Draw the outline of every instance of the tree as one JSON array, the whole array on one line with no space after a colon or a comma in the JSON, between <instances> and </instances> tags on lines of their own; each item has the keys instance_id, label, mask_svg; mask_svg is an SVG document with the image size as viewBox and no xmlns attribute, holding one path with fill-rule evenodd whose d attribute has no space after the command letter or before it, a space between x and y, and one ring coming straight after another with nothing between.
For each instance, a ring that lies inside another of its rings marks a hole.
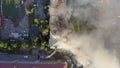
<instances>
[{"instance_id":1,"label":"tree","mask_svg":"<svg viewBox=\"0 0 120 68\"><path fill-rule=\"evenodd\" d=\"M45 15L46 14L48 13L48 9L49 9L48 5L45 5L44 8Z\"/></svg>"},{"instance_id":2,"label":"tree","mask_svg":"<svg viewBox=\"0 0 120 68\"><path fill-rule=\"evenodd\" d=\"M33 45L33 48L37 48L37 46L35 45Z\"/></svg>"},{"instance_id":3,"label":"tree","mask_svg":"<svg viewBox=\"0 0 120 68\"><path fill-rule=\"evenodd\" d=\"M35 37L34 40L34 42L37 42L39 38L37 37Z\"/></svg>"},{"instance_id":4,"label":"tree","mask_svg":"<svg viewBox=\"0 0 120 68\"><path fill-rule=\"evenodd\" d=\"M29 47L29 44L24 42L22 45L22 49L23 48L25 49Z\"/></svg>"},{"instance_id":5,"label":"tree","mask_svg":"<svg viewBox=\"0 0 120 68\"><path fill-rule=\"evenodd\" d=\"M30 9L29 11L29 9L25 9L26 14L28 15L34 13L34 8Z\"/></svg>"},{"instance_id":6,"label":"tree","mask_svg":"<svg viewBox=\"0 0 120 68\"><path fill-rule=\"evenodd\" d=\"M13 49L9 46L8 49L10 51Z\"/></svg>"},{"instance_id":7,"label":"tree","mask_svg":"<svg viewBox=\"0 0 120 68\"><path fill-rule=\"evenodd\" d=\"M4 43L4 47L5 49L9 46L8 45L7 43Z\"/></svg>"},{"instance_id":8,"label":"tree","mask_svg":"<svg viewBox=\"0 0 120 68\"><path fill-rule=\"evenodd\" d=\"M16 43L14 43L10 45L14 48L17 48L18 44Z\"/></svg>"},{"instance_id":9,"label":"tree","mask_svg":"<svg viewBox=\"0 0 120 68\"><path fill-rule=\"evenodd\" d=\"M35 22L36 27L39 27L39 20L38 19L34 19L34 24Z\"/></svg>"},{"instance_id":10,"label":"tree","mask_svg":"<svg viewBox=\"0 0 120 68\"><path fill-rule=\"evenodd\" d=\"M41 44L40 49L45 50L45 51L49 50L50 46L49 48L49 43L47 41L43 41Z\"/></svg>"},{"instance_id":11,"label":"tree","mask_svg":"<svg viewBox=\"0 0 120 68\"><path fill-rule=\"evenodd\" d=\"M42 33L44 37L45 36L48 35L49 31L49 29L43 29Z\"/></svg>"},{"instance_id":12,"label":"tree","mask_svg":"<svg viewBox=\"0 0 120 68\"><path fill-rule=\"evenodd\" d=\"M4 43L2 42L0 42L0 48L3 48L4 47Z\"/></svg>"},{"instance_id":13,"label":"tree","mask_svg":"<svg viewBox=\"0 0 120 68\"><path fill-rule=\"evenodd\" d=\"M14 0L14 3L18 5L19 3L20 5L20 0Z\"/></svg>"}]
</instances>

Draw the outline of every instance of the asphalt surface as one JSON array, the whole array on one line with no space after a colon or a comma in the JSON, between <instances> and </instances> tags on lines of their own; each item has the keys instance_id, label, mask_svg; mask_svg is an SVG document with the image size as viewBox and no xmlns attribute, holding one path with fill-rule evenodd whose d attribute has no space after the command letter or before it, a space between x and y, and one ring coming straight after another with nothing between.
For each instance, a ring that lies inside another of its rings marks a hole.
<instances>
[{"instance_id":1,"label":"asphalt surface","mask_svg":"<svg viewBox=\"0 0 120 68\"><path fill-rule=\"evenodd\" d=\"M39 60L41 59L38 60L36 56L32 55L21 55L7 54L0 54L0 63L4 62L15 63L30 63L31 64L36 63L40 63L44 64L45 62L45 64L54 63L63 63L61 61L53 60Z\"/></svg>"},{"instance_id":2,"label":"asphalt surface","mask_svg":"<svg viewBox=\"0 0 120 68\"><path fill-rule=\"evenodd\" d=\"M31 55L16 55L12 54L14 55L4 54L0 54L0 62L3 62L1 61L6 62L15 62L19 61L24 62L31 62L36 61L36 57ZM28 56L28 58L25 57Z\"/></svg>"}]
</instances>

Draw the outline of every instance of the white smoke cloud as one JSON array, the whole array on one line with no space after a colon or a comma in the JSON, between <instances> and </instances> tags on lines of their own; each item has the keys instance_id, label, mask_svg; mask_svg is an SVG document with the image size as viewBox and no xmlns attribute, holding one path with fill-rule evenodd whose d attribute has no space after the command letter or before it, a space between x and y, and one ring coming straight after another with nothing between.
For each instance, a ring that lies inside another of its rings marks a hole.
<instances>
[{"instance_id":1,"label":"white smoke cloud","mask_svg":"<svg viewBox=\"0 0 120 68\"><path fill-rule=\"evenodd\" d=\"M57 37L59 48L65 49L70 51L77 56L75 57L78 61L78 64L83 64L84 68L120 68L119 59L120 49L119 51L120 45L120 26L119 19L117 15L118 13L119 15L119 10L116 9L119 8L120 3L119 2L118 0L73 0L68 0L68 4L67 4L69 9L66 9L66 11L70 9L74 9L73 13L72 11L72 16L74 16L80 19L81 20L88 21L88 22L93 24L97 29L93 31L89 34L84 34L84 33L80 35L75 34L71 34L68 36L67 37L68 40L64 42L62 37ZM115 5L118 4L119 4L119 5Z\"/></svg>"},{"instance_id":2,"label":"white smoke cloud","mask_svg":"<svg viewBox=\"0 0 120 68\"><path fill-rule=\"evenodd\" d=\"M72 34L72 37L69 37L69 41L66 42L62 40L64 39L60 38L59 37L58 46L59 44L58 48L61 48L72 52L72 53L76 55L76 57L75 57L78 62L78 66L80 64L83 64L84 68L119 68L119 64L118 59L115 54L115 51L114 53L110 53L108 50L103 47L104 45L103 43L97 40L91 36L86 35L76 36L76 38L74 34L74 37Z\"/></svg>"}]
</instances>

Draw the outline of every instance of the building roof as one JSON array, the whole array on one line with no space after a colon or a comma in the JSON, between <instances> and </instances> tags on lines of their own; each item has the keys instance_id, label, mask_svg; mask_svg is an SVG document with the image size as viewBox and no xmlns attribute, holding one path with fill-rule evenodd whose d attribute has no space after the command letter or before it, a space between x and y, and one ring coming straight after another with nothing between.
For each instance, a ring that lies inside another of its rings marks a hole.
<instances>
[{"instance_id":1,"label":"building roof","mask_svg":"<svg viewBox=\"0 0 120 68\"><path fill-rule=\"evenodd\" d=\"M0 15L0 27L2 27L3 22L2 21L2 17Z\"/></svg>"},{"instance_id":2,"label":"building roof","mask_svg":"<svg viewBox=\"0 0 120 68\"><path fill-rule=\"evenodd\" d=\"M14 66L14 64L10 63L0 63L0 68L13 68Z\"/></svg>"},{"instance_id":3,"label":"building roof","mask_svg":"<svg viewBox=\"0 0 120 68\"><path fill-rule=\"evenodd\" d=\"M26 64L20 63L22 64L18 63L0 63L0 68L67 68L65 64Z\"/></svg>"},{"instance_id":4,"label":"building roof","mask_svg":"<svg viewBox=\"0 0 120 68\"><path fill-rule=\"evenodd\" d=\"M32 64L17 64L16 63L15 68L34 68L34 65Z\"/></svg>"},{"instance_id":5,"label":"building roof","mask_svg":"<svg viewBox=\"0 0 120 68\"><path fill-rule=\"evenodd\" d=\"M39 64L35 65L36 67L37 68L65 68L65 64Z\"/></svg>"}]
</instances>

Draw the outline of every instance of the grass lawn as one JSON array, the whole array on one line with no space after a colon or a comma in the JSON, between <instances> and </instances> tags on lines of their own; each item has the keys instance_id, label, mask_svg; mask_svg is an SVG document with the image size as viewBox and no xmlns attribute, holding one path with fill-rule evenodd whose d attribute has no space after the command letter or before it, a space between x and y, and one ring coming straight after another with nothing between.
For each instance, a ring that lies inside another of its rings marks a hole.
<instances>
[{"instance_id":1,"label":"grass lawn","mask_svg":"<svg viewBox=\"0 0 120 68\"><path fill-rule=\"evenodd\" d=\"M10 17L8 16L15 17L16 17L18 13L18 8L19 10L18 6L20 2L19 0L3 0L3 13L5 17Z\"/></svg>"}]
</instances>

